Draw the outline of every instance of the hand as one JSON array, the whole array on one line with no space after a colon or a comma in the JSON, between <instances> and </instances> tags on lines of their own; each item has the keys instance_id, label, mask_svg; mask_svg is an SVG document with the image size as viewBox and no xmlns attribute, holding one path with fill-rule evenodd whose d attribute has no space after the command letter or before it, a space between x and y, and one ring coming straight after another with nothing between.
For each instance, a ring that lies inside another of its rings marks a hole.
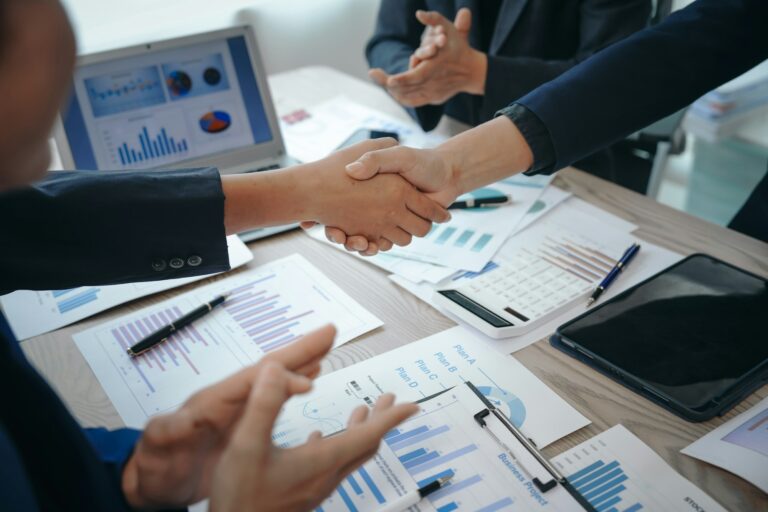
<instances>
[{"instance_id":1,"label":"hand","mask_svg":"<svg viewBox=\"0 0 768 512\"><path fill-rule=\"evenodd\" d=\"M359 143L339 151L319 161L306 165L301 171L305 177L302 184L310 193L307 201L314 218L305 219L363 236L367 241L387 246L389 242L399 245L409 245L413 236L425 236L431 228L433 222L446 222L450 217L449 213L437 203L418 191L414 186L399 176L383 175L360 181L345 172L345 165L376 149L391 148L395 142L391 139L376 139Z\"/></svg>"},{"instance_id":2,"label":"hand","mask_svg":"<svg viewBox=\"0 0 768 512\"><path fill-rule=\"evenodd\" d=\"M346 170L351 177L358 180L367 180L381 173L397 173L421 190L428 193L428 197L445 207L449 206L460 193L458 177L458 169L454 168L445 154L433 149L417 149L399 146L366 153L356 161L347 165ZM389 250L387 246L369 244L366 237L359 236L353 231L347 231L330 226L325 228L328 240L344 245L347 250L366 256L374 255L380 250ZM354 237L346 235L350 233L355 233Z\"/></svg>"},{"instance_id":3,"label":"hand","mask_svg":"<svg viewBox=\"0 0 768 512\"><path fill-rule=\"evenodd\" d=\"M383 435L418 410L416 404L393 405L394 399L392 395L381 396L370 414L367 405L353 411L345 433L324 439L317 433L312 434L305 445L287 449L276 448L271 440L273 425L283 405L293 394L308 391L309 382L288 372L279 365L271 362L258 377L251 391L246 410L221 458L214 474L210 502L211 512L226 512L248 510L271 511L301 511L315 509L336 488L347 475L375 454Z\"/></svg>"},{"instance_id":4,"label":"hand","mask_svg":"<svg viewBox=\"0 0 768 512\"><path fill-rule=\"evenodd\" d=\"M245 369L215 385L196 393L176 412L154 418L148 424L123 472L122 485L127 500L135 508L182 506L197 502L209 495L214 470L230 440L237 422L243 414L255 381L264 374L267 366L276 364L304 377L313 378L320 372L320 361L332 347L335 330L332 326L327 326L306 335L300 340L280 350L269 354L256 365Z\"/></svg>"},{"instance_id":5,"label":"hand","mask_svg":"<svg viewBox=\"0 0 768 512\"><path fill-rule=\"evenodd\" d=\"M417 107L429 104L437 105L443 103L460 92L475 94L483 94L485 89L485 80L487 69L487 55L470 47L468 37L471 21L471 12L463 7L458 13L454 24L435 11L417 11L416 15L418 20L428 27L424 40L411 59L409 70L395 75L389 75L381 69L376 68L369 71L369 76L377 83L383 87L401 104L408 107Z\"/></svg>"}]
</instances>

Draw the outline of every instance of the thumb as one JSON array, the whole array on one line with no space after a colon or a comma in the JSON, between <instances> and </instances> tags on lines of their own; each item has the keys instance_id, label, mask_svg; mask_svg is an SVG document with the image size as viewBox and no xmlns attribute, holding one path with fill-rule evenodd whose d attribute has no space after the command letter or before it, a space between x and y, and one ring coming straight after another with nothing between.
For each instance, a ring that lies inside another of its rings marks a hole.
<instances>
[{"instance_id":1,"label":"thumb","mask_svg":"<svg viewBox=\"0 0 768 512\"><path fill-rule=\"evenodd\" d=\"M470 30L471 26L472 17L470 9L465 7L460 9L457 13L454 21L454 25L456 29L463 37L467 38Z\"/></svg>"},{"instance_id":2,"label":"thumb","mask_svg":"<svg viewBox=\"0 0 768 512\"><path fill-rule=\"evenodd\" d=\"M252 387L247 404L240 423L233 437L236 446L254 447L258 450L264 447L271 446L271 436L274 424L284 404L292 395L307 392L311 387L311 382L308 378L288 372L281 364L271 361L267 361L257 376L255 383Z\"/></svg>"},{"instance_id":3,"label":"thumb","mask_svg":"<svg viewBox=\"0 0 768 512\"><path fill-rule=\"evenodd\" d=\"M347 165L346 170L351 177L358 180L366 180L371 178L380 173L401 173L404 169L404 165L409 161L408 156L410 152L408 148L400 146L364 153L358 160Z\"/></svg>"}]
</instances>

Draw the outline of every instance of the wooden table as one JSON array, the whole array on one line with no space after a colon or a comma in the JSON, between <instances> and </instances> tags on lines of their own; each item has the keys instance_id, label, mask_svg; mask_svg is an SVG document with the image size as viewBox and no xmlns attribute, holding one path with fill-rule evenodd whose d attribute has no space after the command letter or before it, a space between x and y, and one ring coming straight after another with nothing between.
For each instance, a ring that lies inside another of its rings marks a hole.
<instances>
[{"instance_id":1,"label":"wooden table","mask_svg":"<svg viewBox=\"0 0 768 512\"><path fill-rule=\"evenodd\" d=\"M768 510L768 496L752 485L729 473L679 453L679 449L768 396L768 387L764 387L746 399L725 417L698 424L685 422L551 347L545 339L514 354L517 359L594 423L546 448L547 456L553 456L618 423L622 423L652 448L678 471L731 510ZM381 270L360 260L345 255L298 232L292 232L250 244L255 256L251 267L294 253L302 254L356 300L383 320L383 327L335 350L324 364L323 372L347 366L451 327L453 322L392 283ZM559 172L555 184L594 204L639 226L637 237L685 254L703 251L763 276L768 276L768 245L669 208L645 197L574 169ZM72 341L72 334L186 291L197 285L188 286L129 303L66 328L25 341L22 346L30 359L54 386L83 425L121 426L122 422L89 367ZM373 86L327 68L303 68L271 77L270 82L279 114L327 100L341 92L350 98L403 119L407 116L387 95ZM462 127L456 123L444 122L437 128L444 133L454 133Z\"/></svg>"}]
</instances>

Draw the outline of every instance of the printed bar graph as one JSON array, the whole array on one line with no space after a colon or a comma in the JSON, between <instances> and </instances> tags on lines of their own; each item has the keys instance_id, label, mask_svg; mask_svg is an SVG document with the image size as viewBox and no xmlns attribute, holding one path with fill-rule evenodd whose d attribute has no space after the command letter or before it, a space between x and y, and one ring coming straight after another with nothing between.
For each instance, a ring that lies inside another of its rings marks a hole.
<instances>
[{"instance_id":1,"label":"printed bar graph","mask_svg":"<svg viewBox=\"0 0 768 512\"><path fill-rule=\"evenodd\" d=\"M406 437L405 435L388 440L386 441L394 451L398 451L446 432L449 430L449 426L443 426L433 429L423 426L408 432Z\"/></svg>"},{"instance_id":2,"label":"printed bar graph","mask_svg":"<svg viewBox=\"0 0 768 512\"><path fill-rule=\"evenodd\" d=\"M456 228L452 227L446 227L440 234L436 240L435 243L439 245L444 245L452 236L456 232Z\"/></svg>"},{"instance_id":3,"label":"printed bar graph","mask_svg":"<svg viewBox=\"0 0 768 512\"><path fill-rule=\"evenodd\" d=\"M152 136L145 125L140 130L137 136L138 143L134 145L124 142L118 146L117 151L120 162L124 166L153 160L184 153L187 151L187 141L183 138L177 141L174 137L168 135L165 128L160 128L158 133Z\"/></svg>"},{"instance_id":4,"label":"printed bar graph","mask_svg":"<svg viewBox=\"0 0 768 512\"><path fill-rule=\"evenodd\" d=\"M451 512L458 509L458 505L454 502L450 502L450 503L444 505L437 509L437 512Z\"/></svg>"},{"instance_id":5,"label":"printed bar graph","mask_svg":"<svg viewBox=\"0 0 768 512\"><path fill-rule=\"evenodd\" d=\"M483 507L477 510L477 512L495 512L509 506L515 502L509 496L498 501Z\"/></svg>"},{"instance_id":6,"label":"printed bar graph","mask_svg":"<svg viewBox=\"0 0 768 512\"><path fill-rule=\"evenodd\" d=\"M476 252L481 252L484 248L492 239L494 235L488 234L482 234L478 239L472 246L471 251Z\"/></svg>"},{"instance_id":7,"label":"printed bar graph","mask_svg":"<svg viewBox=\"0 0 768 512\"><path fill-rule=\"evenodd\" d=\"M62 290L53 292L54 297L66 296L63 300L57 302L57 306L59 313L63 314L76 309L84 305L97 300L100 289L98 288L88 288L84 289L78 288L79 289ZM76 290L83 290L73 295L66 295Z\"/></svg>"},{"instance_id":8,"label":"printed bar graph","mask_svg":"<svg viewBox=\"0 0 768 512\"><path fill-rule=\"evenodd\" d=\"M55 299L62 296L77 289L78 288L70 288L72 289L54 290L52 291L52 295Z\"/></svg>"},{"instance_id":9,"label":"printed bar graph","mask_svg":"<svg viewBox=\"0 0 768 512\"><path fill-rule=\"evenodd\" d=\"M607 511L622 501L621 494L627 489L623 483L629 480L617 460L606 464L603 460L598 460L569 476L568 479L579 493L599 512ZM641 504L635 503L625 510L637 511L643 508Z\"/></svg>"},{"instance_id":10,"label":"printed bar graph","mask_svg":"<svg viewBox=\"0 0 768 512\"><path fill-rule=\"evenodd\" d=\"M465 230L456 240L453 244L457 247L464 247L469 240L475 235L475 231L471 230Z\"/></svg>"}]
</instances>

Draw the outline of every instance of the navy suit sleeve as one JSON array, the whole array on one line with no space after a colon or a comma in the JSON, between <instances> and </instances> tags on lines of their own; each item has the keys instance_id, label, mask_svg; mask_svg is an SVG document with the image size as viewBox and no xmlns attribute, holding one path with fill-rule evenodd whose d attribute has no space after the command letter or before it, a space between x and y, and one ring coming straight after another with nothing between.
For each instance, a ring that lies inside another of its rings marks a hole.
<instances>
[{"instance_id":1,"label":"navy suit sleeve","mask_svg":"<svg viewBox=\"0 0 768 512\"><path fill-rule=\"evenodd\" d=\"M579 11L579 39L577 52L568 59L551 59L517 56L489 55L485 91L480 108L479 120L484 121L493 118L497 111L541 85L555 78L600 50L623 39L647 26L650 15L650 2L646 0L587 0L581 4Z\"/></svg>"},{"instance_id":2,"label":"navy suit sleeve","mask_svg":"<svg viewBox=\"0 0 768 512\"><path fill-rule=\"evenodd\" d=\"M428 8L425 0L381 0L374 34L366 46L366 57L371 68L380 68L389 74L395 74L407 71L410 57L415 50L419 48L424 27L415 17L415 12L420 9L424 10ZM440 105L427 105L422 107L406 109L411 117L415 119L425 131L431 130L436 126L443 114L444 107Z\"/></svg>"},{"instance_id":3,"label":"navy suit sleeve","mask_svg":"<svg viewBox=\"0 0 768 512\"><path fill-rule=\"evenodd\" d=\"M768 57L768 31L764 27L768 14L768 3L764 0L700 0L673 14L660 24L646 29L606 49L552 81L538 88L518 101L536 115L548 129L555 154L555 163L542 172L550 172L564 167L686 106L705 93L750 69Z\"/></svg>"},{"instance_id":4,"label":"navy suit sleeve","mask_svg":"<svg viewBox=\"0 0 768 512\"><path fill-rule=\"evenodd\" d=\"M224 198L220 177L216 168L168 171L124 172L53 172L41 183L0 195L0 287L6 291L21 289L58 289L84 285L120 283L175 278L229 270L224 221ZM170 261L177 258L185 262L181 268L172 268Z\"/></svg>"}]
</instances>

